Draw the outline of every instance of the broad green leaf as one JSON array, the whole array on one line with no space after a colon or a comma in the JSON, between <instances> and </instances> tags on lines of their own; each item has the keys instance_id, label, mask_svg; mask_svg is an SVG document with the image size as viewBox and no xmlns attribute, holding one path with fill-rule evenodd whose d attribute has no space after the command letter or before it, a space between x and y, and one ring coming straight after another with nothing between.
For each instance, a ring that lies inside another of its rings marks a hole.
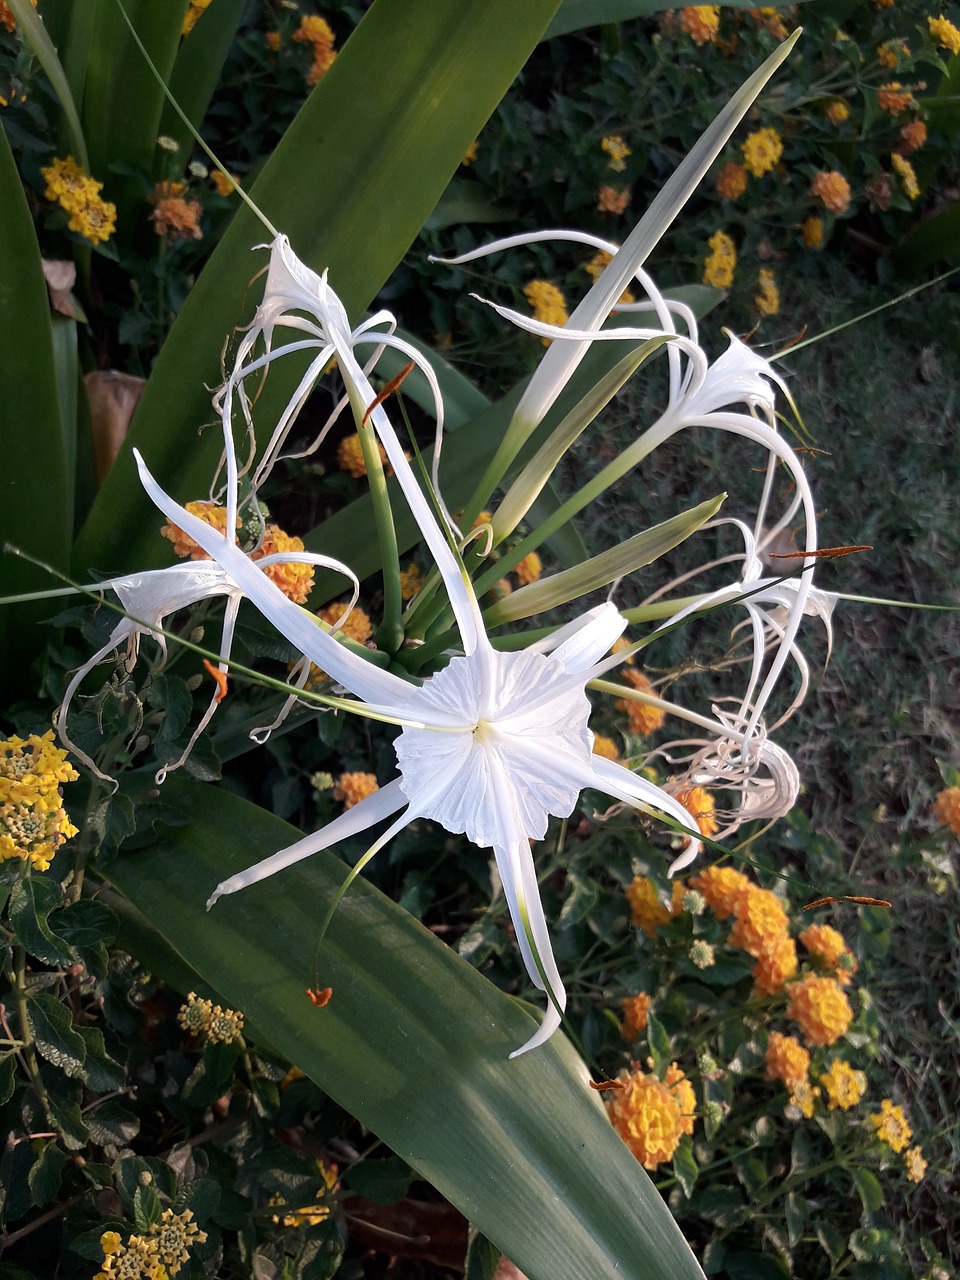
<instances>
[{"instance_id":1,"label":"broad green leaf","mask_svg":"<svg viewBox=\"0 0 960 1280\"><path fill-rule=\"evenodd\" d=\"M27 996L26 1017L31 1037L36 1049L45 1059L71 1077L79 1076L82 1072L86 1053L84 1038L74 1028L69 1010L54 997L45 993Z\"/></svg>"},{"instance_id":2,"label":"broad green leaf","mask_svg":"<svg viewBox=\"0 0 960 1280\"><path fill-rule=\"evenodd\" d=\"M55 1198L60 1188L63 1169L66 1159L66 1153L53 1141L48 1141L43 1147L39 1157L30 1169L28 1181L33 1204L40 1209Z\"/></svg>"},{"instance_id":3,"label":"broad green leaf","mask_svg":"<svg viewBox=\"0 0 960 1280\"><path fill-rule=\"evenodd\" d=\"M62 903L64 897L58 883L35 876L29 876L15 883L10 891L9 920L15 934L15 940L33 957L47 964L54 965L69 963L72 958L67 940L54 932L48 918ZM57 925L60 917L58 912Z\"/></svg>"},{"instance_id":4,"label":"broad green leaf","mask_svg":"<svg viewBox=\"0 0 960 1280\"><path fill-rule=\"evenodd\" d=\"M513 207L491 203L488 189L482 183L460 178L454 178L424 224L427 229L439 230L448 226L469 223L491 223L508 221L517 217L517 210Z\"/></svg>"},{"instance_id":5,"label":"broad green leaf","mask_svg":"<svg viewBox=\"0 0 960 1280\"><path fill-rule=\"evenodd\" d=\"M145 64L124 19L118 0L92 0L96 7L95 26L90 48L83 104L81 112L93 175L106 182L112 166L133 167L148 176L152 170L164 101L163 91ZM168 79L180 44L182 24L189 0L166 0L161 5L154 0L122 0L123 7L160 73ZM132 210L136 187L127 179L113 180L120 194L119 213Z\"/></svg>"},{"instance_id":6,"label":"broad green leaf","mask_svg":"<svg viewBox=\"0 0 960 1280\"><path fill-rule=\"evenodd\" d=\"M318 917L341 883L347 866L332 854L321 854L204 912L203 902L217 882L264 854L299 838L299 832L225 790L171 779L169 794L194 820L149 849L116 860L110 878L157 927L184 961L270 1037L271 1043L446 1196L532 1280L582 1276L595 1280L691 1280L702 1275L660 1195L608 1123L601 1103L587 1087L584 1068L560 1034L539 1050L512 1061L507 1058L536 1025L527 1007L503 994L424 928L362 879L345 895L317 958L319 980L334 989L330 1004L317 1010L303 993L315 981L310 963Z\"/></svg>"},{"instance_id":7,"label":"broad green leaf","mask_svg":"<svg viewBox=\"0 0 960 1280\"><path fill-rule=\"evenodd\" d=\"M549 610L601 588L651 562L686 539L719 510L726 495L721 495L627 539L614 547L569 569L563 570L541 581L522 587L484 612L485 623L491 628Z\"/></svg>"},{"instance_id":8,"label":"broad green leaf","mask_svg":"<svg viewBox=\"0 0 960 1280\"><path fill-rule=\"evenodd\" d=\"M446 0L376 0L292 124L249 192L273 223L289 237L297 254L315 270L329 268L331 281L351 315L359 316L409 247L440 196L465 151L503 95L546 26L558 0L488 0L483 5L453 6ZM186 501L207 492L223 445L216 430L197 431L212 419L209 390L220 382L222 344L253 308L247 288L267 258L250 250L271 238L246 208L239 210L193 289L160 355L141 400L123 451L102 489L78 541L74 562L81 574L95 566L145 568L162 558L156 514L140 490L129 447L138 446L160 483ZM273 368L257 406L268 423L294 387L301 368L296 360Z\"/></svg>"},{"instance_id":9,"label":"broad green leaf","mask_svg":"<svg viewBox=\"0 0 960 1280\"><path fill-rule=\"evenodd\" d=\"M6 542L58 567L67 566L72 532L71 504L73 485L65 461L48 298L34 226L5 132L0 128L0 207L3 211L3 233L0 238L0 432L3 443L3 464L0 470L0 597L48 587L50 576L24 560L3 552ZM0 651L5 657L0 669L0 692L9 698L23 690L26 669L40 647L37 625L50 609L42 604L0 605Z\"/></svg>"}]
</instances>

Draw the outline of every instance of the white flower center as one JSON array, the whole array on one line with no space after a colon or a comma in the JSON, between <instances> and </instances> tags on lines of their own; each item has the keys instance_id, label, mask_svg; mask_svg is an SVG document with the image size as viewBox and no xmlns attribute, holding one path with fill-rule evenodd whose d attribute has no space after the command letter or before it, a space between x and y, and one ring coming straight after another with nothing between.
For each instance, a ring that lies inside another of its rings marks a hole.
<instances>
[{"instance_id":1,"label":"white flower center","mask_svg":"<svg viewBox=\"0 0 960 1280\"><path fill-rule=\"evenodd\" d=\"M534 652L500 653L487 651L455 658L420 689L409 707L428 719L433 708L462 715L463 729L455 732L405 728L396 741L401 787L417 815L433 819L450 832L463 833L480 847L507 847L521 839L542 839L550 816L566 817L574 809L591 756L592 736L586 725L591 707L581 685L574 682L561 662Z\"/></svg>"}]
</instances>

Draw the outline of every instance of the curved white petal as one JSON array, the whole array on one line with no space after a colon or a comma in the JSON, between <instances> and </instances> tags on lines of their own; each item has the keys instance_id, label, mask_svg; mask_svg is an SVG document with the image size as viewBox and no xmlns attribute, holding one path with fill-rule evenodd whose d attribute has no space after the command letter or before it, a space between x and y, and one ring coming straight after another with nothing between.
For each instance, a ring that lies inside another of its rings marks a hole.
<instances>
[{"instance_id":1,"label":"curved white petal","mask_svg":"<svg viewBox=\"0 0 960 1280\"><path fill-rule=\"evenodd\" d=\"M593 771L596 779L591 785L625 803L647 812L667 814L678 822L688 834L689 841L682 856L686 863L692 861L701 847L699 839L692 834L696 824L691 815L676 799L648 780L638 776L618 763L594 755L593 760ZM671 865L671 872L677 863Z\"/></svg>"},{"instance_id":2,"label":"curved white petal","mask_svg":"<svg viewBox=\"0 0 960 1280\"><path fill-rule=\"evenodd\" d=\"M317 852L329 848L340 841L354 835L391 816L404 806L405 798L399 786L399 780L395 780L369 795L322 828L245 870L218 884L205 905L209 909L220 898L256 883Z\"/></svg>"}]
</instances>

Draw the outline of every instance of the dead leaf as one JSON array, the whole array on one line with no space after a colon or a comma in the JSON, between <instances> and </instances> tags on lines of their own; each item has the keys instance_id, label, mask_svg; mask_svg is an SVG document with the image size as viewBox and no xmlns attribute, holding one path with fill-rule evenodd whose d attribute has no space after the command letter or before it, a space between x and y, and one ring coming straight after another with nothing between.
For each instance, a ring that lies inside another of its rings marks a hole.
<instances>
[{"instance_id":1,"label":"dead leaf","mask_svg":"<svg viewBox=\"0 0 960 1280\"><path fill-rule=\"evenodd\" d=\"M145 379L113 370L89 372L84 379L89 404L98 488L102 485L122 446L145 384Z\"/></svg>"}]
</instances>

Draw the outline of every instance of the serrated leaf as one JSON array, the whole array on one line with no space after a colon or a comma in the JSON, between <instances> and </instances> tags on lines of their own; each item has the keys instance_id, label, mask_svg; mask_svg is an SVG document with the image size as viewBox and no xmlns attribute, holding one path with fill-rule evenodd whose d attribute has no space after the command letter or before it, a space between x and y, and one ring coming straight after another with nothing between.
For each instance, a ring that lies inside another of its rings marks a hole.
<instances>
[{"instance_id":1,"label":"serrated leaf","mask_svg":"<svg viewBox=\"0 0 960 1280\"><path fill-rule=\"evenodd\" d=\"M47 1141L38 1158L31 1168L28 1177L28 1181L33 1204L38 1208L42 1208L55 1198L60 1188L63 1168L67 1158L65 1152L57 1145L56 1141Z\"/></svg>"},{"instance_id":2,"label":"serrated leaf","mask_svg":"<svg viewBox=\"0 0 960 1280\"><path fill-rule=\"evenodd\" d=\"M695 1195L692 1205L693 1211L702 1218L726 1230L737 1225L748 1211L741 1193L738 1188L716 1186L703 1189Z\"/></svg>"},{"instance_id":3,"label":"serrated leaf","mask_svg":"<svg viewBox=\"0 0 960 1280\"><path fill-rule=\"evenodd\" d=\"M89 1143L89 1132L86 1126L78 1102L50 1095L47 1106L51 1121L60 1133L66 1147L71 1150L80 1151Z\"/></svg>"},{"instance_id":4,"label":"serrated leaf","mask_svg":"<svg viewBox=\"0 0 960 1280\"><path fill-rule=\"evenodd\" d=\"M162 1206L158 1193L151 1183L138 1185L133 1198L133 1209L135 1222L138 1230L142 1232L147 1231L161 1219Z\"/></svg>"},{"instance_id":5,"label":"serrated leaf","mask_svg":"<svg viewBox=\"0 0 960 1280\"><path fill-rule=\"evenodd\" d=\"M82 947L93 946L99 943L109 945L113 943L118 927L118 921L115 913L105 904L99 901L90 899L81 899L61 911L57 918L57 927L61 935L71 946Z\"/></svg>"},{"instance_id":6,"label":"serrated leaf","mask_svg":"<svg viewBox=\"0 0 960 1280\"><path fill-rule=\"evenodd\" d=\"M14 885L11 889L8 916L17 940L30 955L46 964L55 965L70 963L73 959L67 942L56 934L48 922L52 912L63 904L62 890L55 881L29 876Z\"/></svg>"},{"instance_id":7,"label":"serrated leaf","mask_svg":"<svg viewBox=\"0 0 960 1280\"><path fill-rule=\"evenodd\" d=\"M90 821L91 828L98 840L97 854L100 861L114 856L123 840L134 832L136 823L133 805L128 796L118 792L102 801L93 812Z\"/></svg>"},{"instance_id":8,"label":"serrated leaf","mask_svg":"<svg viewBox=\"0 0 960 1280\"><path fill-rule=\"evenodd\" d=\"M168 741L173 741L183 732L191 716L193 699L185 681L179 677L163 674L153 677L146 692L145 700L149 706L162 710L164 714L160 729L159 736Z\"/></svg>"},{"instance_id":9,"label":"serrated leaf","mask_svg":"<svg viewBox=\"0 0 960 1280\"><path fill-rule=\"evenodd\" d=\"M406 1193L413 1175L407 1164L396 1156L384 1160L364 1161L351 1166L345 1173L343 1179L344 1185L378 1204L389 1205L398 1203Z\"/></svg>"},{"instance_id":10,"label":"serrated leaf","mask_svg":"<svg viewBox=\"0 0 960 1280\"><path fill-rule=\"evenodd\" d=\"M129 1230L129 1223L115 1217L108 1217L101 1220L96 1227L75 1236L69 1242L70 1251L88 1260L98 1263L104 1262L104 1252L100 1240L103 1232L113 1230L122 1235Z\"/></svg>"},{"instance_id":11,"label":"serrated leaf","mask_svg":"<svg viewBox=\"0 0 960 1280\"><path fill-rule=\"evenodd\" d=\"M338 1272L344 1253L344 1242L333 1220L327 1220L319 1234L312 1232L303 1242L294 1259L292 1280L331 1280Z\"/></svg>"},{"instance_id":12,"label":"serrated leaf","mask_svg":"<svg viewBox=\"0 0 960 1280\"><path fill-rule=\"evenodd\" d=\"M69 1077L78 1077L82 1075L86 1056L86 1046L83 1038L73 1025L70 1013L56 998L44 993L28 995L26 1005L26 1019L31 1037L38 1052L50 1063L61 1070Z\"/></svg>"},{"instance_id":13,"label":"serrated leaf","mask_svg":"<svg viewBox=\"0 0 960 1280\"><path fill-rule=\"evenodd\" d=\"M140 1131L140 1118L115 1100L109 1099L85 1114L85 1121L89 1128L92 1140L103 1147L109 1143L124 1145L132 1141Z\"/></svg>"},{"instance_id":14,"label":"serrated leaf","mask_svg":"<svg viewBox=\"0 0 960 1280\"><path fill-rule=\"evenodd\" d=\"M186 1183L178 1192L172 1206L175 1212L180 1213L189 1208L198 1224L202 1228L207 1220L216 1212L221 1200L221 1188L213 1178L203 1177Z\"/></svg>"}]
</instances>

